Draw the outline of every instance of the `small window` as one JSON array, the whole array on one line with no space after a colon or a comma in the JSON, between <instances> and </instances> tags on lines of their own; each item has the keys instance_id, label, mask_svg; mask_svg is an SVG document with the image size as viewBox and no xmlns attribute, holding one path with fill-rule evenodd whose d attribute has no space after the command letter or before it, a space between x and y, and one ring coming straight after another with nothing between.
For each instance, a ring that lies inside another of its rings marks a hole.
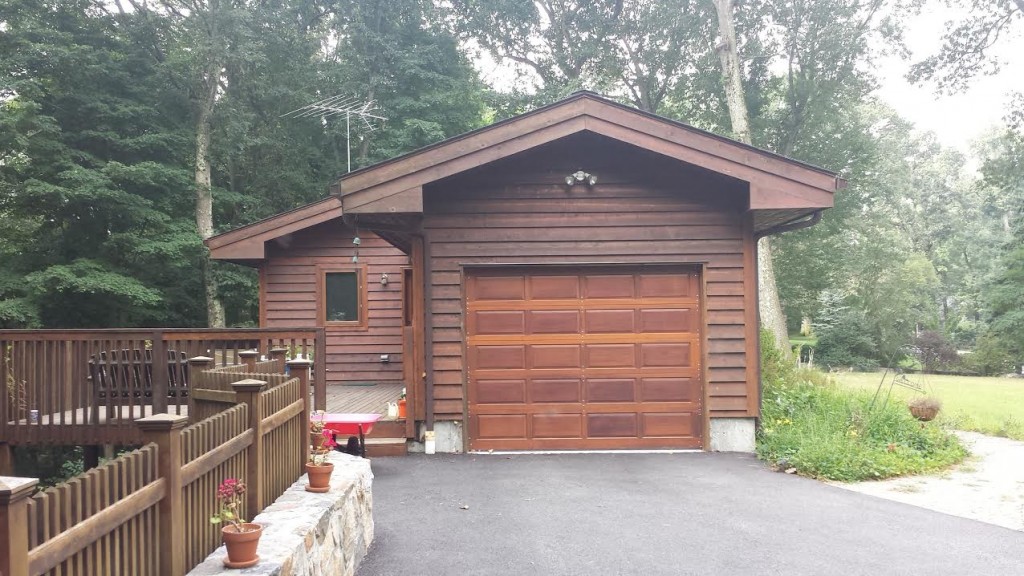
<instances>
[{"instance_id":1,"label":"small window","mask_svg":"<svg viewBox=\"0 0 1024 576\"><path fill-rule=\"evenodd\" d=\"M323 324L328 325L360 327L366 327L364 275L363 270L359 268L348 269L330 268L323 268L320 280L320 318Z\"/></svg>"}]
</instances>

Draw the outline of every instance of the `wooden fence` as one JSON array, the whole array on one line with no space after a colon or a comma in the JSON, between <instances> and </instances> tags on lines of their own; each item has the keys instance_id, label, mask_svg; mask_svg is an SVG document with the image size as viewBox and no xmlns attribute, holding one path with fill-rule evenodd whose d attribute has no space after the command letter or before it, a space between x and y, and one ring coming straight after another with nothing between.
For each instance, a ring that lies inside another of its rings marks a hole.
<instances>
[{"instance_id":1,"label":"wooden fence","mask_svg":"<svg viewBox=\"0 0 1024 576\"><path fill-rule=\"evenodd\" d=\"M177 359L209 358L210 367L245 366L245 371L254 372L258 364L263 370L281 372L285 353L300 354L305 358L326 358L324 329L259 329L247 330L193 329L113 330L0 330L0 381L5 385L0 397L0 448L6 445L35 444L96 445L106 444L137 445L142 439L134 420L156 413L187 414L191 395L189 363ZM326 362L316 362L312 378L316 408L326 408Z\"/></svg>"},{"instance_id":2,"label":"wooden fence","mask_svg":"<svg viewBox=\"0 0 1024 576\"><path fill-rule=\"evenodd\" d=\"M145 446L36 496L29 496L34 482L21 482L11 487L0 487L0 572L3 576L141 574L180 576L199 563L220 544L219 530L208 521L218 508L215 489L224 478L235 477L247 483L244 517L253 517L302 475L308 447L308 378L294 377L268 388L267 381L248 378L232 382L236 404L189 427L183 415L159 414L137 420Z\"/></svg>"}]
</instances>

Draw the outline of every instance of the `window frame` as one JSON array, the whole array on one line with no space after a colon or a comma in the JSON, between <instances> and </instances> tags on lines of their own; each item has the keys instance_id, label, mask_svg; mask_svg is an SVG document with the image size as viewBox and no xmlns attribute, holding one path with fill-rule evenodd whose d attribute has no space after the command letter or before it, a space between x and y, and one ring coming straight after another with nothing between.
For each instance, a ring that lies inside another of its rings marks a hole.
<instances>
[{"instance_id":1,"label":"window frame","mask_svg":"<svg viewBox=\"0 0 1024 576\"><path fill-rule=\"evenodd\" d=\"M319 326L351 330L367 330L369 314L367 280L367 264L342 265L334 264L318 264L316 268L317 276L316 297L317 301L317 321ZM356 273L358 320L352 321L327 321L326 316L326 275L332 273L352 273Z\"/></svg>"}]
</instances>

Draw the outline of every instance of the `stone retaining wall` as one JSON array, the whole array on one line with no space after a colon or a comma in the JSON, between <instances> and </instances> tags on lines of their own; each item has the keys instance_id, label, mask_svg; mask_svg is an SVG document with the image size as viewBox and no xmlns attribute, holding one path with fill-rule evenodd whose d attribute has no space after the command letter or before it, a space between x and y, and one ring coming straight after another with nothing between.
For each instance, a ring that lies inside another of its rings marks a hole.
<instances>
[{"instance_id":1,"label":"stone retaining wall","mask_svg":"<svg viewBox=\"0 0 1024 576\"><path fill-rule=\"evenodd\" d=\"M189 574L193 576L230 575L318 576L326 574L352 576L373 540L374 528L372 513L372 475L369 460L334 452L328 457L335 466L331 479L331 489L329 493L317 494L305 491L306 479L305 475L252 521L265 526L257 551L261 559L257 565L243 571L226 569L222 564L227 552L223 546L219 548Z\"/></svg>"}]
</instances>

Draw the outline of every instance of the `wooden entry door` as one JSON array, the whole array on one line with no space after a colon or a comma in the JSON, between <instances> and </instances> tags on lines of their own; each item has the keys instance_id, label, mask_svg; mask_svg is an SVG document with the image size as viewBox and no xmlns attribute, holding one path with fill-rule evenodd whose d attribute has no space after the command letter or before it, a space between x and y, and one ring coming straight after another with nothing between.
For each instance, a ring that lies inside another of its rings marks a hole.
<instances>
[{"instance_id":1,"label":"wooden entry door","mask_svg":"<svg viewBox=\"0 0 1024 576\"><path fill-rule=\"evenodd\" d=\"M470 450L697 448L702 447L702 409L700 280L698 271L689 269L522 269L468 270L466 281L466 314Z\"/></svg>"}]
</instances>

